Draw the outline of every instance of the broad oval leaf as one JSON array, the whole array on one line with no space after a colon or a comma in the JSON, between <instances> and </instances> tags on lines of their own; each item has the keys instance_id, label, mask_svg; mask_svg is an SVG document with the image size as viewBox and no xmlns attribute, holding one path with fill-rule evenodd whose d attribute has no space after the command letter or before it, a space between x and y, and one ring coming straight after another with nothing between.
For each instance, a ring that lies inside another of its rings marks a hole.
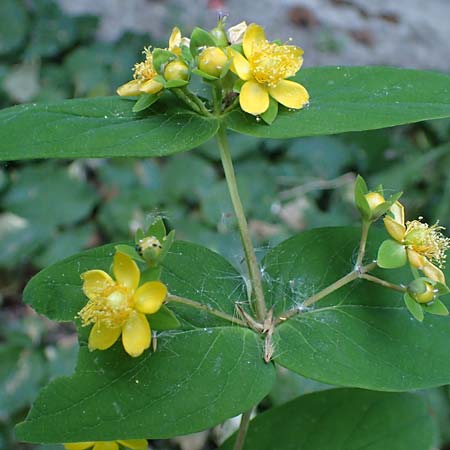
<instances>
[{"instance_id":1,"label":"broad oval leaf","mask_svg":"<svg viewBox=\"0 0 450 450\"><path fill-rule=\"evenodd\" d=\"M280 110L276 120L269 126L240 110L236 110L227 116L226 121L228 127L235 131L260 137L273 138L287 138L317 135L323 135L388 127L431 119L450 117L450 77L439 73L388 67L318 67L302 69L294 79L306 87L310 95L310 105L299 111Z\"/></svg>"},{"instance_id":2,"label":"broad oval leaf","mask_svg":"<svg viewBox=\"0 0 450 450\"><path fill-rule=\"evenodd\" d=\"M325 287L352 271L359 240L359 230L355 228L325 228L304 232L282 243L267 254L263 261L265 277L266 296L275 309L276 314L294 307L300 307L301 313L278 326L274 335L275 346L274 359L279 364L304 376L330 384L358 387L377 390L409 390L441 385L450 383L450 318L428 315L421 324L410 315L403 302L402 294L363 280L356 281L334 292L307 309L301 309L302 302ZM411 278L408 268L392 270L377 269L375 273L388 280L397 284L410 282ZM367 261L371 261L386 233L373 229L370 233Z\"/></svg>"},{"instance_id":3,"label":"broad oval leaf","mask_svg":"<svg viewBox=\"0 0 450 450\"><path fill-rule=\"evenodd\" d=\"M104 441L120 439L167 438L203 430L242 412L261 400L270 390L274 380L274 368L272 364L265 364L261 356L261 339L250 330L238 327L217 328L165 333L158 340L158 351L154 353L149 351L137 359L131 358L123 352L120 342L108 351L89 352L83 341L76 372L73 376L60 378L52 382L43 390L33 406L25 422L16 426L17 439L30 442L54 443L59 442Z\"/></svg>"},{"instance_id":4,"label":"broad oval leaf","mask_svg":"<svg viewBox=\"0 0 450 450\"><path fill-rule=\"evenodd\" d=\"M169 95L141 113L132 113L135 102L118 97L109 97L68 100L56 103L20 105L0 111L0 160L14 160L36 158L76 158L140 156L145 157L163 156L191 149L210 139L218 129L217 119L203 117L179 105Z\"/></svg>"},{"instance_id":5,"label":"broad oval leaf","mask_svg":"<svg viewBox=\"0 0 450 450\"><path fill-rule=\"evenodd\" d=\"M245 444L243 450L329 450L329 448L351 450L383 450L387 449L404 450L420 450L431 449L436 443L436 432L435 425L423 400L416 395L373 392L355 389L336 389L306 395L263 413L251 421ZM219 450L231 450L236 436L232 436L221 446Z\"/></svg>"}]
</instances>

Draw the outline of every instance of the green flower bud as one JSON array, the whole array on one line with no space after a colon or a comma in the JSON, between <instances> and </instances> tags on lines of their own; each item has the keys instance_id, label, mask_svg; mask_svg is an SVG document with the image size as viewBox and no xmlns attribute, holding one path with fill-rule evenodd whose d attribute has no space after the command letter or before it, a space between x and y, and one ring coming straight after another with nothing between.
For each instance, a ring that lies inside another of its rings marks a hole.
<instances>
[{"instance_id":1,"label":"green flower bud","mask_svg":"<svg viewBox=\"0 0 450 450\"><path fill-rule=\"evenodd\" d=\"M376 207L385 202L384 198L380 193L376 192L370 192L364 195L369 205L371 210L373 211Z\"/></svg>"},{"instance_id":2,"label":"green flower bud","mask_svg":"<svg viewBox=\"0 0 450 450\"><path fill-rule=\"evenodd\" d=\"M416 279L409 284L407 288L408 294L417 302L422 304L426 304L434 300L436 296L436 290L434 285L428 281L421 279Z\"/></svg>"},{"instance_id":3,"label":"green flower bud","mask_svg":"<svg viewBox=\"0 0 450 450\"><path fill-rule=\"evenodd\" d=\"M198 68L203 72L207 74L218 78L228 61L228 57L223 50L217 47L208 47L202 51L199 58Z\"/></svg>"},{"instance_id":4,"label":"green flower bud","mask_svg":"<svg viewBox=\"0 0 450 450\"><path fill-rule=\"evenodd\" d=\"M176 60L167 64L164 70L164 77L167 81L176 80L182 80L187 81L189 77L189 69L187 65L183 62L178 60Z\"/></svg>"}]
</instances>

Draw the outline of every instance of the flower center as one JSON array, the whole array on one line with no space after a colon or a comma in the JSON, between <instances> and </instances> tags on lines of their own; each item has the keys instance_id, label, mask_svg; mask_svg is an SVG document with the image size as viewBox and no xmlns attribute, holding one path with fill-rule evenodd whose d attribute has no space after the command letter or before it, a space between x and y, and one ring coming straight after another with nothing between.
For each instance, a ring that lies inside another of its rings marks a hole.
<instances>
[{"instance_id":1,"label":"flower center","mask_svg":"<svg viewBox=\"0 0 450 450\"><path fill-rule=\"evenodd\" d=\"M145 54L146 58L144 61L135 64L134 69L134 76L133 74L134 79L143 80L150 80L154 78L157 74L154 68L152 56L150 48L145 48L143 53Z\"/></svg>"},{"instance_id":2,"label":"flower center","mask_svg":"<svg viewBox=\"0 0 450 450\"><path fill-rule=\"evenodd\" d=\"M99 295L89 300L83 309L78 314L82 321L82 325L84 326L101 321L109 327L115 327L122 326L133 310L133 292L129 289L121 285L117 284L106 289Z\"/></svg>"},{"instance_id":3,"label":"flower center","mask_svg":"<svg viewBox=\"0 0 450 450\"><path fill-rule=\"evenodd\" d=\"M438 225L438 223L431 226L422 222L420 217L419 220L410 221L406 223L405 244L409 246L418 253L435 262L439 267L443 268L446 260L446 252L450 247L450 239L442 234L441 231L445 228Z\"/></svg>"},{"instance_id":4,"label":"flower center","mask_svg":"<svg viewBox=\"0 0 450 450\"><path fill-rule=\"evenodd\" d=\"M266 41L262 43L258 43L252 50L251 58L248 58L254 78L261 84L265 84L269 87L274 87L283 79L293 76L300 69L302 62L302 55L303 51L298 47L287 45L279 45Z\"/></svg>"}]
</instances>

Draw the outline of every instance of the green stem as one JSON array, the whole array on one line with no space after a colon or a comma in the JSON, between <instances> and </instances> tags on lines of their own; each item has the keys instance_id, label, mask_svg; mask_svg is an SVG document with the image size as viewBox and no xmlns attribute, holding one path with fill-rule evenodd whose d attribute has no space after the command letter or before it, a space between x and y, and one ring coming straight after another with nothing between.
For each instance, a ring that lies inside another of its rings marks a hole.
<instances>
[{"instance_id":1,"label":"green stem","mask_svg":"<svg viewBox=\"0 0 450 450\"><path fill-rule=\"evenodd\" d=\"M248 429L251 416L252 412L253 412L253 408L252 408L246 412L242 415L239 429L238 433L233 450L242 450L244 445L245 440Z\"/></svg>"},{"instance_id":2,"label":"green stem","mask_svg":"<svg viewBox=\"0 0 450 450\"><path fill-rule=\"evenodd\" d=\"M405 287L391 283L369 274L363 274L359 277L365 279L374 283L379 284L387 288L395 290L401 292L406 292L407 289Z\"/></svg>"},{"instance_id":3,"label":"green stem","mask_svg":"<svg viewBox=\"0 0 450 450\"><path fill-rule=\"evenodd\" d=\"M367 240L369 228L370 228L371 222L366 220L363 220L362 225L361 235L359 249L357 259L355 266L355 270L361 267L365 252Z\"/></svg>"},{"instance_id":4,"label":"green stem","mask_svg":"<svg viewBox=\"0 0 450 450\"><path fill-rule=\"evenodd\" d=\"M257 319L261 321L266 317L267 311L264 296L260 271L252 243L248 226L239 194L235 174L226 136L226 129L222 126L218 130L217 138L223 167L230 195L237 220L246 260L248 271L255 300L255 307Z\"/></svg>"},{"instance_id":5,"label":"green stem","mask_svg":"<svg viewBox=\"0 0 450 450\"><path fill-rule=\"evenodd\" d=\"M230 322L243 327L248 327L248 324L242 320L241 320L226 313L215 309L211 307L187 298L181 297L175 295L169 294L166 300L168 302L173 302L183 304L190 307L197 309L206 311L211 314L224 319Z\"/></svg>"},{"instance_id":6,"label":"green stem","mask_svg":"<svg viewBox=\"0 0 450 450\"><path fill-rule=\"evenodd\" d=\"M367 265L357 268L343 277L338 280L317 293L313 295L304 301L301 306L306 307L310 306L337 290L349 283L357 279L362 277L365 273L370 271L377 267L376 261ZM299 307L295 307L288 310L280 315L275 321L275 326L298 314L299 312Z\"/></svg>"}]
</instances>

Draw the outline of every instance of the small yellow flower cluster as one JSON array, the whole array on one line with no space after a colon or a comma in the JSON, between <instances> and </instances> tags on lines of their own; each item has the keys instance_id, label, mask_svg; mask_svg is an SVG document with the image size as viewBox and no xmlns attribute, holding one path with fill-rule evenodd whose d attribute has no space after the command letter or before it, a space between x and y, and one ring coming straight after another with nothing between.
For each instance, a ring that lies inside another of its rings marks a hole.
<instances>
[{"instance_id":1,"label":"small yellow flower cluster","mask_svg":"<svg viewBox=\"0 0 450 450\"><path fill-rule=\"evenodd\" d=\"M229 87L234 85L234 91L239 90L239 104L245 112L257 116L267 112L271 104L270 98L290 109L300 109L309 103L309 95L303 85L288 79L296 75L303 63L303 50L295 46L269 42L262 27L253 23L249 25L243 22L224 31L223 20L210 32L196 28L190 39L183 38L179 29L174 28L170 37L168 48L162 51L156 48L153 52L148 48L144 49L145 60L135 65L133 79L116 90L120 96L130 96L144 94L157 94L165 88L181 87L181 84L166 83L172 81L188 81L192 72L211 82L221 83L222 78L228 77L228 82L223 84L222 88L228 86L228 94L234 93ZM155 53L156 49L159 53L157 58Z\"/></svg>"},{"instance_id":2,"label":"small yellow flower cluster","mask_svg":"<svg viewBox=\"0 0 450 450\"><path fill-rule=\"evenodd\" d=\"M114 257L112 269L115 280L107 272L100 270L90 270L82 274L83 284L83 291L89 300L83 309L78 314L82 321L83 326L94 324L90 332L88 345L90 350L105 350L109 348L122 336L122 342L125 350L130 356L139 357L151 344L151 329L145 314L155 314L162 306L167 294L167 287L159 281L150 281L139 286L140 280L140 271L136 263L127 255L117 251Z\"/></svg>"}]
</instances>

